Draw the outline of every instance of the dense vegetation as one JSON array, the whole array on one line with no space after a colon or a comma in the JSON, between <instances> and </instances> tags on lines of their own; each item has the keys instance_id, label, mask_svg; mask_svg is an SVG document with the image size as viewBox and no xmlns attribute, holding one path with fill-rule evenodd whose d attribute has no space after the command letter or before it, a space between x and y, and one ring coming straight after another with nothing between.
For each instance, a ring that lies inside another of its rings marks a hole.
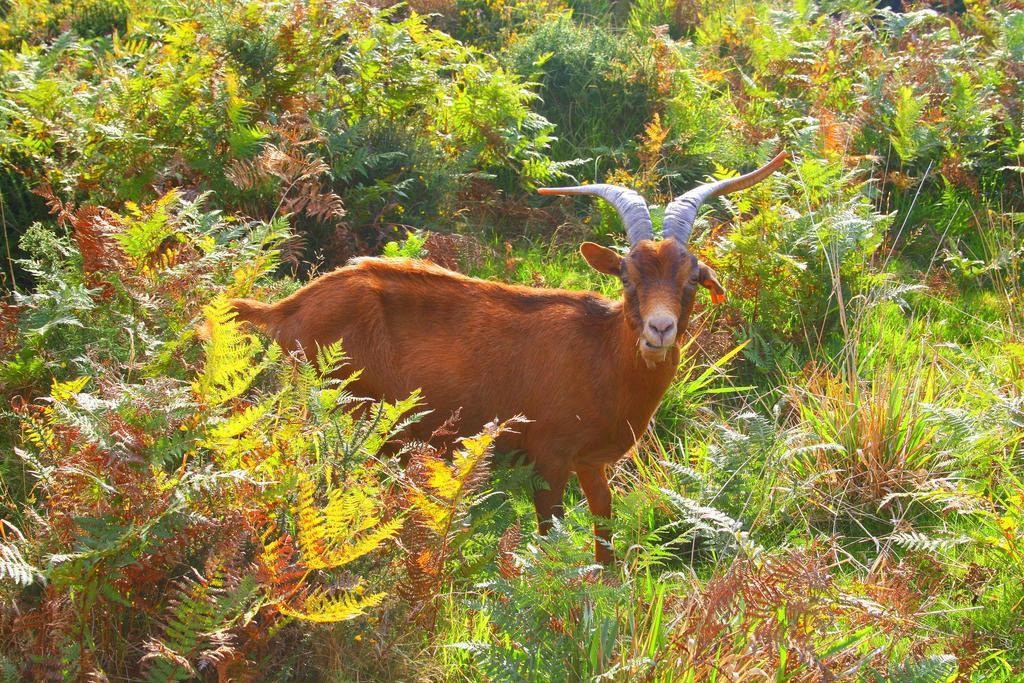
<instances>
[{"instance_id":1,"label":"dense vegetation","mask_svg":"<svg viewBox=\"0 0 1024 683\"><path fill-rule=\"evenodd\" d=\"M0 217L4 296L0 306L0 672L2 680L309 680L1004 681L1024 677L1024 160L1024 12L1017 3L982 0L883 11L862 0L635 0L419 0L386 8L345 0L0 0ZM783 174L704 209L692 248L717 271L730 296L724 306L699 305L683 365L651 429L614 473L616 567L594 571L589 517L578 490L570 490L565 520L547 537L537 537L530 498L536 477L512 455L490 452L501 424L447 453L408 443L406 468L382 448L417 413L419 397L365 409L329 371L343 362L344 348L321 349L319 363L296 363L230 317L227 297L277 298L356 254L417 255L485 278L618 293L616 283L587 269L574 250L582 239L624 244L614 210L597 202L541 199L532 190L550 182L620 182L662 203L699 180L751 169L784 147L794 155Z\"/></svg>"}]
</instances>

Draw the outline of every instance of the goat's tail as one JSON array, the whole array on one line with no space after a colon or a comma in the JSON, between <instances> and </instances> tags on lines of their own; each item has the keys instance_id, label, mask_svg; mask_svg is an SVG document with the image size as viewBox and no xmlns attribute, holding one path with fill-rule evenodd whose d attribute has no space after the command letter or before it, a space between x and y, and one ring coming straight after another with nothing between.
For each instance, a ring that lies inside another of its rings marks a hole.
<instances>
[{"instance_id":1,"label":"goat's tail","mask_svg":"<svg viewBox=\"0 0 1024 683\"><path fill-rule=\"evenodd\" d=\"M229 303L239 321L247 322L266 332L271 321L272 315L271 310L272 306L252 299L231 299ZM196 335L202 340L209 340L212 332L212 322L207 318L201 321L195 328Z\"/></svg>"},{"instance_id":2,"label":"goat's tail","mask_svg":"<svg viewBox=\"0 0 1024 683\"><path fill-rule=\"evenodd\" d=\"M273 316L272 306L268 304L252 299L232 299L229 303L236 313L237 319L251 324L262 330L266 330L267 326L272 322Z\"/></svg>"}]
</instances>

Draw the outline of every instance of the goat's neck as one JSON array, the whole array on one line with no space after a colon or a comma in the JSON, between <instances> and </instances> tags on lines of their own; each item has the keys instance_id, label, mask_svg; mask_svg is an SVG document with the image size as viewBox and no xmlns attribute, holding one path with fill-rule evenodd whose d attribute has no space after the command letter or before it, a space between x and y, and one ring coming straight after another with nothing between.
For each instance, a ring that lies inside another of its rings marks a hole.
<instances>
[{"instance_id":1,"label":"goat's neck","mask_svg":"<svg viewBox=\"0 0 1024 683\"><path fill-rule=\"evenodd\" d=\"M680 354L678 346L674 346L668 351L664 360L650 365L642 356L639 347L640 341L638 333L632 328L623 314L618 321L618 329L614 335L616 348L614 352L619 361L619 401L621 417L635 427L646 426L675 376Z\"/></svg>"}]
</instances>

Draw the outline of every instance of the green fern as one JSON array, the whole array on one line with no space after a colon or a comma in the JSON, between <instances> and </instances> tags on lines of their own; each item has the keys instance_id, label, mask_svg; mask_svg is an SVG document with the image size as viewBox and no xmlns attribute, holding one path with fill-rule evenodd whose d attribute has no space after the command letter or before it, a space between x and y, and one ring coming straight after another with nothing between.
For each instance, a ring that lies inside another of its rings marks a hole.
<instances>
[{"instance_id":1,"label":"green fern","mask_svg":"<svg viewBox=\"0 0 1024 683\"><path fill-rule=\"evenodd\" d=\"M924 152L930 137L930 130L926 124L922 122L922 115L929 102L927 95L919 97L915 96L912 86L906 85L899 88L899 98L895 104L895 111L892 118L893 133L890 138L892 144L900 158L906 163L912 162Z\"/></svg>"},{"instance_id":2,"label":"green fern","mask_svg":"<svg viewBox=\"0 0 1024 683\"><path fill-rule=\"evenodd\" d=\"M942 654L928 656L916 661L907 661L890 670L888 676L883 679L876 675L876 680L880 682L884 679L888 683L950 683L957 677L958 669L958 661L955 655Z\"/></svg>"},{"instance_id":3,"label":"green fern","mask_svg":"<svg viewBox=\"0 0 1024 683\"><path fill-rule=\"evenodd\" d=\"M132 260L136 267L140 269L146 265L149 258L160 245L175 233L177 229L170 219L169 210L180 200L177 191L171 190L150 205L141 208L132 203L128 205L130 216L125 219L120 229L112 233L112 237L118 242L122 249Z\"/></svg>"},{"instance_id":4,"label":"green fern","mask_svg":"<svg viewBox=\"0 0 1024 683\"><path fill-rule=\"evenodd\" d=\"M198 675L196 667L203 659L212 660L224 658L230 648L229 629L244 620L251 611L259 595L259 586L254 575L248 575L228 586L228 576L224 569L216 568L206 576L186 577L179 582L170 601L161 636L146 644L147 653L140 662L146 667L146 680L153 682L177 681L191 679Z\"/></svg>"}]
</instances>

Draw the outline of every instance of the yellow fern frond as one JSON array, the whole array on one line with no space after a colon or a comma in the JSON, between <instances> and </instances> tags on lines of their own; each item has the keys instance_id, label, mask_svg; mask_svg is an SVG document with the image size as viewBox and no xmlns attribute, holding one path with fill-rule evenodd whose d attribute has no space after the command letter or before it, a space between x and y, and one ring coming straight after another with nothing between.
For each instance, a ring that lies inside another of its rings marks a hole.
<instances>
[{"instance_id":1,"label":"yellow fern frond","mask_svg":"<svg viewBox=\"0 0 1024 683\"><path fill-rule=\"evenodd\" d=\"M399 519L393 519L378 526L371 532L363 535L356 539L333 548L328 552L317 558L323 564L319 566L309 565L312 569L328 569L344 566L377 549L382 543L395 537L402 528L403 520Z\"/></svg>"},{"instance_id":2,"label":"yellow fern frond","mask_svg":"<svg viewBox=\"0 0 1024 683\"><path fill-rule=\"evenodd\" d=\"M337 488L330 492L328 505L324 509L325 524L329 535L336 538L348 534L360 533L379 523L380 518L377 512L377 504L374 496L380 493L369 484L364 482L356 482L354 486L349 484L343 488Z\"/></svg>"},{"instance_id":3,"label":"yellow fern frond","mask_svg":"<svg viewBox=\"0 0 1024 683\"><path fill-rule=\"evenodd\" d=\"M301 608L295 608L285 605L278 608L281 614L301 620L322 623L331 623L349 620L364 615L366 609L379 605L387 595L383 593L378 593L362 596L356 596L351 591L347 591L339 593L325 590L317 590L310 594L303 602Z\"/></svg>"},{"instance_id":4,"label":"yellow fern frond","mask_svg":"<svg viewBox=\"0 0 1024 683\"><path fill-rule=\"evenodd\" d=\"M209 323L209 338L205 344L206 360L203 370L193 384L194 391L211 405L220 405L237 397L246 391L262 370L279 355L278 346L270 346L262 362L257 362L257 358L264 350L263 345L254 335L243 333L240 325L234 318L234 312L228 300L223 297L218 297L203 309Z\"/></svg>"},{"instance_id":5,"label":"yellow fern frond","mask_svg":"<svg viewBox=\"0 0 1024 683\"><path fill-rule=\"evenodd\" d=\"M296 506L297 527L297 541L303 562L312 568L319 568L323 566L322 557L327 550L327 541L324 517L316 504L314 494L314 485L309 477L302 475L298 483L298 498Z\"/></svg>"},{"instance_id":6,"label":"yellow fern frond","mask_svg":"<svg viewBox=\"0 0 1024 683\"><path fill-rule=\"evenodd\" d=\"M81 392L90 379L87 375L75 379L62 382L54 380L51 387L50 395L53 400L57 402L66 402L75 395Z\"/></svg>"},{"instance_id":7,"label":"yellow fern frond","mask_svg":"<svg viewBox=\"0 0 1024 683\"><path fill-rule=\"evenodd\" d=\"M434 533L443 534L447 528L451 512L449 507L437 503L420 490L413 490L408 493L410 503L421 515L422 520Z\"/></svg>"},{"instance_id":8,"label":"yellow fern frond","mask_svg":"<svg viewBox=\"0 0 1024 683\"><path fill-rule=\"evenodd\" d=\"M54 447L56 443L56 432L51 428L49 420L44 420L32 415L28 415L23 419L21 428L23 436L26 441L42 451ZM52 412L52 408L46 408L47 415Z\"/></svg>"},{"instance_id":9,"label":"yellow fern frond","mask_svg":"<svg viewBox=\"0 0 1024 683\"><path fill-rule=\"evenodd\" d=\"M253 428L267 413L270 406L265 403L250 406L230 416L227 420L212 427L208 432L208 437L212 443L222 443L232 440Z\"/></svg>"},{"instance_id":10,"label":"yellow fern frond","mask_svg":"<svg viewBox=\"0 0 1024 683\"><path fill-rule=\"evenodd\" d=\"M497 435L496 431L486 430L475 436L464 438L461 442L461 448L454 454L453 463L456 478L463 481L477 471L480 464L489 454Z\"/></svg>"},{"instance_id":11,"label":"yellow fern frond","mask_svg":"<svg viewBox=\"0 0 1024 683\"><path fill-rule=\"evenodd\" d=\"M315 486L307 476L302 476L299 481L299 494L296 508L298 527L298 546L302 554L302 562L311 569L331 569L341 567L377 549L381 544L397 535L402 526L402 519L396 519L381 523L377 504L360 485L350 482L332 492L330 501L325 509L321 510L315 500Z\"/></svg>"},{"instance_id":12,"label":"yellow fern frond","mask_svg":"<svg viewBox=\"0 0 1024 683\"><path fill-rule=\"evenodd\" d=\"M498 431L504 426L487 430L474 437L466 438L461 441L461 447L454 455L450 464L443 459L430 456L422 458L419 464L427 475L419 488L409 493L410 501L421 514L421 520L438 534L446 534L463 497L478 483L478 474L485 473L484 462L489 455Z\"/></svg>"},{"instance_id":13,"label":"yellow fern frond","mask_svg":"<svg viewBox=\"0 0 1024 683\"><path fill-rule=\"evenodd\" d=\"M427 484L435 495L439 496L447 500L453 499L458 493L462 483L454 476L452 471L447 463L439 458L427 461L424 464L429 472L429 476Z\"/></svg>"}]
</instances>

